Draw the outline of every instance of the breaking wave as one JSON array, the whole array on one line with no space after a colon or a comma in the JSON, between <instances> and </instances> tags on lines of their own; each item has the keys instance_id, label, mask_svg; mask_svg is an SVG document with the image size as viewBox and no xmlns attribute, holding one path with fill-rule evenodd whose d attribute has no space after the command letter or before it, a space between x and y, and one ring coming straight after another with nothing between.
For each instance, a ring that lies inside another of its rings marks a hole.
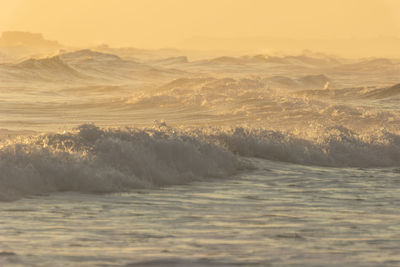
<instances>
[{"instance_id":1,"label":"breaking wave","mask_svg":"<svg viewBox=\"0 0 400 267\"><path fill-rule=\"evenodd\" d=\"M239 163L232 153L218 146L176 132L150 129L146 130L130 129L105 130L92 125L82 125L75 131L70 133L45 135L3 146L0 151L0 199L5 200L16 199L27 195L66 191L101 193L126 191L137 188L149 188L175 184L181 184L209 177L226 177L234 173L239 168Z\"/></svg>"},{"instance_id":2,"label":"breaking wave","mask_svg":"<svg viewBox=\"0 0 400 267\"><path fill-rule=\"evenodd\" d=\"M265 159L299 164L338 167L400 167L400 135L382 131L372 135L364 135L357 134L343 127L332 127L324 130L325 134L318 133L307 139L288 133L263 129L256 129L240 127L230 129L212 128L195 128L173 129L162 123L156 127L145 129L126 128L118 129L101 129L94 125L82 125L73 131L61 134L50 134L27 138L19 141L9 141L0 147L0 200L14 200L28 195L67 191L94 193L121 192L142 188L156 188L162 186L177 184L184 184L208 178L226 178L240 171L251 167L251 159L247 160L243 157L256 157Z\"/></svg>"},{"instance_id":3,"label":"breaking wave","mask_svg":"<svg viewBox=\"0 0 400 267\"><path fill-rule=\"evenodd\" d=\"M344 127L338 126L322 129L324 133L316 132L307 138L301 138L293 134L276 131L260 129L238 128L233 129L227 132L218 132L211 135L214 140L234 153L246 157L256 157L275 161L279 161L307 165L313 165L331 167L389 167L400 166L400 136L386 131L379 131L371 135L364 135L355 133Z\"/></svg>"}]
</instances>

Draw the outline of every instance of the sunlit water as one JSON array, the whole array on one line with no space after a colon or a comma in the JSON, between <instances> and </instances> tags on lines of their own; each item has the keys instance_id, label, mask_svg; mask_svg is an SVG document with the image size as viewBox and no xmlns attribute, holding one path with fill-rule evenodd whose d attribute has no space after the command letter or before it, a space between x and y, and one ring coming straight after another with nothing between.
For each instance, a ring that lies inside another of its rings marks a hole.
<instances>
[{"instance_id":1,"label":"sunlit water","mask_svg":"<svg viewBox=\"0 0 400 267\"><path fill-rule=\"evenodd\" d=\"M135 62L111 55L83 50L47 59L26 61L15 65L0 65L0 245L0 266L271 266L400 266L400 135L399 84L399 64L380 60L331 66L323 65L312 66L301 57L286 65L258 61L238 64L209 61L174 63Z\"/></svg>"},{"instance_id":2,"label":"sunlit water","mask_svg":"<svg viewBox=\"0 0 400 267\"><path fill-rule=\"evenodd\" d=\"M395 266L400 264L399 248L400 244L400 195L398 170L388 169L347 169L317 168L255 160L259 169L220 180L193 183L189 185L167 187L156 190L142 190L121 194L91 195L63 193L24 199L10 203L1 203L0 241L1 245L0 263L12 266L105 266L138 265L175 266L174 264L189 266L240 265L252 266L281 265L334 266L341 264L349 266Z\"/></svg>"}]
</instances>

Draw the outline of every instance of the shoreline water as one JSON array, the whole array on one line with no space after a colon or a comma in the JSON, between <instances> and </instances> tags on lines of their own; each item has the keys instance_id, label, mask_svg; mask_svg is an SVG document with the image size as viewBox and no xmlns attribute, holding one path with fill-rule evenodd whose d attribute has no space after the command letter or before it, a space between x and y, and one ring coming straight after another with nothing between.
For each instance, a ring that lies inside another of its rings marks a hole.
<instances>
[{"instance_id":1,"label":"shoreline water","mask_svg":"<svg viewBox=\"0 0 400 267\"><path fill-rule=\"evenodd\" d=\"M281 265L336 266L341 263L356 266L391 266L400 262L397 252L400 230L397 223L400 216L400 211L394 208L399 201L398 180L393 174L380 170L311 167L254 159L258 169L229 178L195 182L185 185L177 185L154 189L140 189L133 192L92 195L67 192L27 198L13 202L1 203L0 261L9 266L31 265L49 266L53 264L81 266L105 265L122 266L171 266L176 265L199 266L250 266Z\"/></svg>"}]
</instances>

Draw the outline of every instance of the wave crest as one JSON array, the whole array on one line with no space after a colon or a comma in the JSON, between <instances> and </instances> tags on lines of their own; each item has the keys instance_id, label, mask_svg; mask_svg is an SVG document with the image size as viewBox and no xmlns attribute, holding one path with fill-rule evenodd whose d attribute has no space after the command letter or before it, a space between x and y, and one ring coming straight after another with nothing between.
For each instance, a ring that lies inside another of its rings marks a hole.
<instances>
[{"instance_id":1,"label":"wave crest","mask_svg":"<svg viewBox=\"0 0 400 267\"><path fill-rule=\"evenodd\" d=\"M229 177L241 169L251 167L251 160L242 157L255 157L270 160L309 165L336 167L400 167L400 135L383 130L378 130L374 133L362 134L354 132L343 126L321 127L315 126L306 135L263 129L240 127L228 129L206 127L174 129L161 122L157 127L143 129L129 128L113 129L102 129L94 125L82 125L73 131L62 134L50 134L27 138L23 141L10 141L0 147L0 200L16 199L27 195L66 191L93 193L121 192L139 188L155 188L166 185L183 184L210 177L221 178Z\"/></svg>"},{"instance_id":2,"label":"wave crest","mask_svg":"<svg viewBox=\"0 0 400 267\"><path fill-rule=\"evenodd\" d=\"M220 147L171 130L155 129L140 130L136 129L101 129L93 125L81 125L72 133L45 135L28 139L24 142L5 145L0 149L0 199L6 200L18 198L25 195L64 191L91 192L114 192L125 191L137 188L148 188L174 184L181 184L209 177L225 177L235 172L240 164L232 153Z\"/></svg>"},{"instance_id":3,"label":"wave crest","mask_svg":"<svg viewBox=\"0 0 400 267\"><path fill-rule=\"evenodd\" d=\"M247 157L256 157L270 160L295 163L299 164L338 167L391 167L400 165L400 136L383 130L363 135L352 131L342 126L332 126L319 129L315 128L310 128L306 138L302 138L292 133L284 133L276 131L261 129L243 128L239 127L226 132L221 132L212 136L214 140L234 153Z\"/></svg>"}]
</instances>

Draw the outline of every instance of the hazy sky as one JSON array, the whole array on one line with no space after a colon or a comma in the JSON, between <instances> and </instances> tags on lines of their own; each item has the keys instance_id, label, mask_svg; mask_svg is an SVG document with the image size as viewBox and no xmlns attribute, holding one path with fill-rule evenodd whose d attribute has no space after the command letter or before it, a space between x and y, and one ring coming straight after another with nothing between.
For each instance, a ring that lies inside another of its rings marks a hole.
<instances>
[{"instance_id":1,"label":"hazy sky","mask_svg":"<svg viewBox=\"0 0 400 267\"><path fill-rule=\"evenodd\" d=\"M115 46L157 47L176 46L182 40L196 36L223 37L223 38L259 36L306 38L329 38L389 36L400 37L400 1L394 0L0 0L0 31L19 30L43 33L47 39L57 40L66 45L83 45L105 43Z\"/></svg>"}]
</instances>

